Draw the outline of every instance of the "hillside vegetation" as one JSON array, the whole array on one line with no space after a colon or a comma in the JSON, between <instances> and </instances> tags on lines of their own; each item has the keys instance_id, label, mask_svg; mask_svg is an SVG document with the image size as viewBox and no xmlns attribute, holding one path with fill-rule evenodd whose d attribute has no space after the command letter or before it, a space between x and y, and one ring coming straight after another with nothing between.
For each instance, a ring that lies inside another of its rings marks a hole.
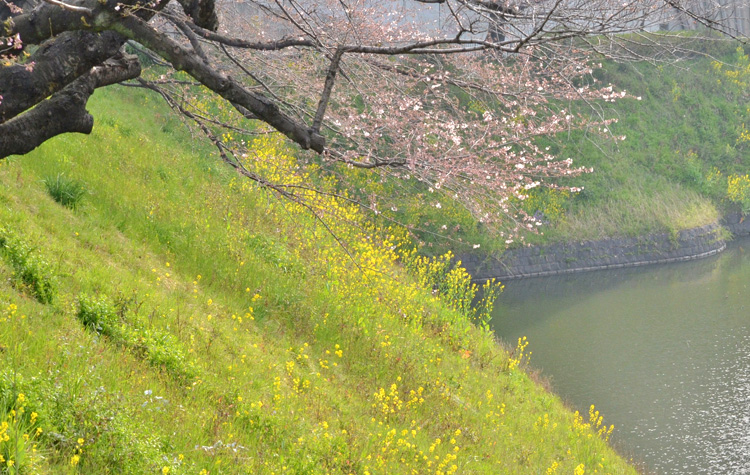
<instances>
[{"instance_id":1,"label":"hillside vegetation","mask_svg":"<svg viewBox=\"0 0 750 475\"><path fill-rule=\"evenodd\" d=\"M694 52L656 64L603 61L593 74L599 85L613 84L616 90L626 90L629 96L614 103L604 102L595 103L569 102L558 106L589 116L593 123L607 117L618 119L604 131L597 126L587 130L574 130L556 137L539 138L539 144L560 158L572 158L577 166L592 168L593 172L558 181L559 190L540 187L531 190L525 200L515 200L512 205L544 221L537 234L527 233L522 241L542 245L560 241L575 241L678 231L715 222L728 212L750 212L750 110L747 106L750 80L750 61L738 43L716 39L689 43ZM440 211L431 206L417 206L408 200L394 217L407 225L424 244L420 252L433 255L447 249L470 250L478 244L484 252L501 252L522 242L487 233L482 225L454 203L444 198ZM433 204L438 199L423 190L411 194L421 203ZM578 194L567 191L570 187L584 187ZM507 229L516 224L509 218Z\"/></svg>"},{"instance_id":2,"label":"hillside vegetation","mask_svg":"<svg viewBox=\"0 0 750 475\"><path fill-rule=\"evenodd\" d=\"M577 195L542 192L532 196L526 207L550 215L547 235L537 241L593 239L612 236L632 236L653 232L675 231L714 222L723 214L733 211L750 211L746 181L750 168L749 137L746 128L749 111L747 105L748 58L736 43L717 40L692 44L699 54L687 55L679 60L662 64L605 62L594 74L599 81L627 90L632 97L613 104L600 103L596 106L604 117L615 117L619 121L610 127L611 136L625 136L623 141L605 140L595 134L577 131L549 143L557 153L574 158L579 165L593 167L594 172L576 178L574 182L585 190Z\"/></svg>"},{"instance_id":3,"label":"hillside vegetation","mask_svg":"<svg viewBox=\"0 0 750 475\"><path fill-rule=\"evenodd\" d=\"M524 340L511 352L504 351L485 327L491 301L483 300L476 315L470 304L475 291L464 272L447 270L447 259L418 259L399 229L374 228L352 205L322 194L309 197L321 219L300 205L280 199L229 171L151 96L117 87L97 92L90 106L98 121L92 136L66 136L51 141L31 155L0 163L0 390L0 473L170 474L307 473L634 473L605 442L611 431L595 409L578 416L532 380L523 369L528 349ZM294 156L276 138L257 138L251 167L262 167L267 177L295 167Z\"/></svg>"}]
</instances>

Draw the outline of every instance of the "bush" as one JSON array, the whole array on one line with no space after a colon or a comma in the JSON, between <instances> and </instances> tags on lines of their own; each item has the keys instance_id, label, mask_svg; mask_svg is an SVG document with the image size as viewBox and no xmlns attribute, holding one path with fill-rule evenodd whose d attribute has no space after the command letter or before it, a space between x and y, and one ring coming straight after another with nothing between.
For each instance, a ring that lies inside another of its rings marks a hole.
<instances>
[{"instance_id":1,"label":"bush","mask_svg":"<svg viewBox=\"0 0 750 475\"><path fill-rule=\"evenodd\" d=\"M106 297L99 298L84 296L79 296L79 308L77 317L84 327L93 331L110 337L117 338L117 322L118 318L114 307Z\"/></svg>"},{"instance_id":2,"label":"bush","mask_svg":"<svg viewBox=\"0 0 750 475\"><path fill-rule=\"evenodd\" d=\"M124 306L113 304L107 296L93 297L82 295L78 298L79 306L77 318L85 328L110 338L112 342L131 351L138 357L146 361L153 366L161 368L171 375L182 381L192 380L196 374L196 369L187 357L187 353L175 337L153 327L149 328L136 313L129 312Z\"/></svg>"},{"instance_id":3,"label":"bush","mask_svg":"<svg viewBox=\"0 0 750 475\"><path fill-rule=\"evenodd\" d=\"M0 254L5 256L14 270L13 283L18 289L29 293L42 303L47 304L52 302L56 293L51 266L39 253L34 251L27 243L19 239L7 228L0 226Z\"/></svg>"}]
</instances>

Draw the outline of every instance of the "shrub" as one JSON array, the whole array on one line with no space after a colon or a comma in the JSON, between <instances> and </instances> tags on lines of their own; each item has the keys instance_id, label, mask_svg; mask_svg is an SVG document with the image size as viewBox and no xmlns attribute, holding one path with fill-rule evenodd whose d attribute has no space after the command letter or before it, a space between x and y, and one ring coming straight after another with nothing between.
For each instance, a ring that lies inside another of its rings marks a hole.
<instances>
[{"instance_id":1,"label":"shrub","mask_svg":"<svg viewBox=\"0 0 750 475\"><path fill-rule=\"evenodd\" d=\"M81 295L78 300L79 306L77 317L84 327L110 338L113 343L128 349L140 358L146 361L153 366L161 368L171 375L183 381L189 380L195 377L196 369L193 363L188 361L187 354L177 339L170 334L161 331L155 328L149 328L139 317L136 313L128 312L126 308L114 305L107 296L102 296L98 298Z\"/></svg>"},{"instance_id":2,"label":"shrub","mask_svg":"<svg viewBox=\"0 0 750 475\"><path fill-rule=\"evenodd\" d=\"M114 307L107 298L103 297L99 298L84 296L79 296L79 308L77 317L84 327L101 334L117 339L117 335L115 335L117 328L117 315Z\"/></svg>"},{"instance_id":3,"label":"shrub","mask_svg":"<svg viewBox=\"0 0 750 475\"><path fill-rule=\"evenodd\" d=\"M14 233L4 227L0 226L0 253L6 257L14 270L14 284L19 290L28 292L40 302L46 304L51 303L56 293L53 279L51 266L39 253L34 251L27 243L17 238Z\"/></svg>"}]
</instances>

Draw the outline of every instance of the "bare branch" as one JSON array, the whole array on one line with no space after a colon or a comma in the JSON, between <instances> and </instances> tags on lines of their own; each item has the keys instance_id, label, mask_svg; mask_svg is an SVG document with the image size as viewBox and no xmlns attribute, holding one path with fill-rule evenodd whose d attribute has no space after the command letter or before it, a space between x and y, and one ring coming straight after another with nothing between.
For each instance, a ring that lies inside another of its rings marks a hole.
<instances>
[{"instance_id":1,"label":"bare branch","mask_svg":"<svg viewBox=\"0 0 750 475\"><path fill-rule=\"evenodd\" d=\"M293 47L315 47L316 45L313 41L303 38L283 38L269 42L258 42L243 40L245 39L227 37L200 27L190 22L186 22L187 26L193 30L198 35L205 39L219 43L228 46L239 48L243 48L261 51L277 51Z\"/></svg>"},{"instance_id":2,"label":"bare branch","mask_svg":"<svg viewBox=\"0 0 750 475\"><path fill-rule=\"evenodd\" d=\"M320 129L331 94L337 73L339 69L340 62L345 52L343 49L338 49L332 56L329 68L326 76L324 88L320 98L312 126L312 131L319 133Z\"/></svg>"},{"instance_id":3,"label":"bare branch","mask_svg":"<svg viewBox=\"0 0 750 475\"><path fill-rule=\"evenodd\" d=\"M65 10L71 11L73 12L84 13L90 16L93 15L93 11L89 8L68 4L59 0L43 0L48 3L59 7Z\"/></svg>"},{"instance_id":4,"label":"bare branch","mask_svg":"<svg viewBox=\"0 0 750 475\"><path fill-rule=\"evenodd\" d=\"M325 150L325 139L318 134L310 131L308 127L293 120L281 111L276 104L264 96L250 91L231 78L211 68L202 60L196 57L181 45L164 34L153 29L136 17L127 17L111 25L112 29L131 39L136 39L152 50L157 52L170 62L175 69L185 71L206 86L230 102L239 104L284 134L305 149L312 149L319 153Z\"/></svg>"}]
</instances>

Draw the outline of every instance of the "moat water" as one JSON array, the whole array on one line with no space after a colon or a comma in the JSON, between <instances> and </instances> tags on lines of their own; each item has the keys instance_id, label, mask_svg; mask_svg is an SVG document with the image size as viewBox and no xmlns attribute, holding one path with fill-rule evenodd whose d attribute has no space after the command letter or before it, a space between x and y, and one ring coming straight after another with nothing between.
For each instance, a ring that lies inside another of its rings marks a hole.
<instances>
[{"instance_id":1,"label":"moat water","mask_svg":"<svg viewBox=\"0 0 750 475\"><path fill-rule=\"evenodd\" d=\"M728 474L750 473L750 239L731 243L724 254L692 262L513 281L509 281L496 306L493 327L505 342L513 343L523 335L530 341L531 363L550 379L554 390L573 407L586 414L591 403L605 416L605 423L616 425L612 441L622 454L650 472L665 474L715 473Z\"/></svg>"}]
</instances>

